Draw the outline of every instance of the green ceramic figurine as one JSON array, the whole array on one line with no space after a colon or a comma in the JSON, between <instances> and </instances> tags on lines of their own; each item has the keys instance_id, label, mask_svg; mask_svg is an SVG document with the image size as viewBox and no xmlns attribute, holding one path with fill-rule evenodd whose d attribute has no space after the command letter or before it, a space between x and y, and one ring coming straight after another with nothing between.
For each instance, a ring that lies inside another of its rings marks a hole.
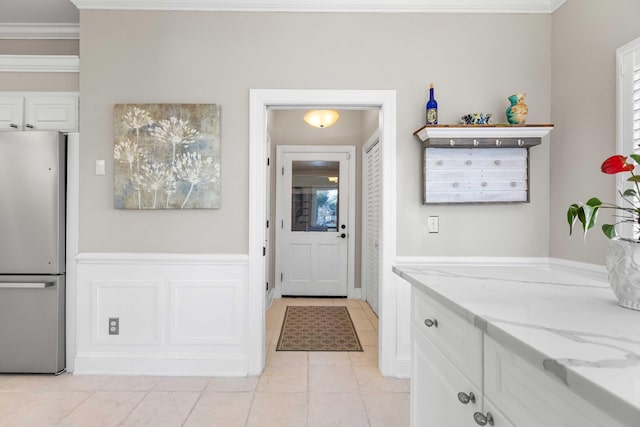
<instances>
[{"instance_id":1,"label":"green ceramic figurine","mask_svg":"<svg viewBox=\"0 0 640 427\"><path fill-rule=\"evenodd\" d=\"M516 93L518 94L511 95L508 99L511 104L506 110L506 116L508 123L513 124L517 124L521 125L525 124L526 119L528 112L528 108L524 101L525 93Z\"/></svg>"}]
</instances>

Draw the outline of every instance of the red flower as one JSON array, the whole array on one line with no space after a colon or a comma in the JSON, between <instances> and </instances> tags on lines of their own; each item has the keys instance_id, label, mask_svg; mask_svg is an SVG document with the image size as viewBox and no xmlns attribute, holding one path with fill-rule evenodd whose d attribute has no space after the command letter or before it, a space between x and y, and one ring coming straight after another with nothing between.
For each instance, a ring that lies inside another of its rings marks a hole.
<instances>
[{"instance_id":1,"label":"red flower","mask_svg":"<svg viewBox=\"0 0 640 427\"><path fill-rule=\"evenodd\" d=\"M626 162L627 158L628 157L620 155L614 155L605 160L601 166L601 172L608 174L615 174L620 172L631 171L634 169L634 165Z\"/></svg>"}]
</instances>

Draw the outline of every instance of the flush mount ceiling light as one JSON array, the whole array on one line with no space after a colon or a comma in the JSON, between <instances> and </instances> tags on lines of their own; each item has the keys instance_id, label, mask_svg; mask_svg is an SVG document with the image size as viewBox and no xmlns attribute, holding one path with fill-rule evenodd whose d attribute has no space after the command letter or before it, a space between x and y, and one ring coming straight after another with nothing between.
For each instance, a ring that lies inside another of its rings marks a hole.
<instances>
[{"instance_id":1,"label":"flush mount ceiling light","mask_svg":"<svg viewBox=\"0 0 640 427\"><path fill-rule=\"evenodd\" d=\"M306 123L314 127L321 128L329 127L335 123L339 118L339 113L334 110L311 110L306 113L303 118Z\"/></svg>"}]
</instances>

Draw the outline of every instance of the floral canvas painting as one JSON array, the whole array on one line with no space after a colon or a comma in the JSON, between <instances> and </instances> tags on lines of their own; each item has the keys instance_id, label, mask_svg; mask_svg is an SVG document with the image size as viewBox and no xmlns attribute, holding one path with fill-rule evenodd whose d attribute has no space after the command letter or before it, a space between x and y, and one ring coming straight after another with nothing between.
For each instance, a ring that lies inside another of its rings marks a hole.
<instances>
[{"instance_id":1,"label":"floral canvas painting","mask_svg":"<svg viewBox=\"0 0 640 427\"><path fill-rule=\"evenodd\" d=\"M119 209L211 209L220 207L220 108L214 104L115 104L114 109L114 206Z\"/></svg>"}]
</instances>

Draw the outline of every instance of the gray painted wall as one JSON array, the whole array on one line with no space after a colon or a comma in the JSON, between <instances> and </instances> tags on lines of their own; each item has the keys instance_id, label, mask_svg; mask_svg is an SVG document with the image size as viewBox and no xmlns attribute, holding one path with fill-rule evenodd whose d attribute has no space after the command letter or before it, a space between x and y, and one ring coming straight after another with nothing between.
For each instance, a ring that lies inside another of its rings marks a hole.
<instances>
[{"instance_id":1,"label":"gray painted wall","mask_svg":"<svg viewBox=\"0 0 640 427\"><path fill-rule=\"evenodd\" d=\"M579 232L569 240L565 213L572 202L583 202L595 196L604 201L615 202L615 178L600 172L600 164L608 157L616 153L616 71L615 52L617 48L640 36L640 3L636 0L619 0L603 2L596 0L569 0L552 15L552 119L556 126L551 143L551 196L550 223L551 227L550 256L600 264L605 262L607 240L599 229L602 223L612 222L608 212L604 212L596 229L591 231L585 243Z\"/></svg>"},{"instance_id":2,"label":"gray painted wall","mask_svg":"<svg viewBox=\"0 0 640 427\"><path fill-rule=\"evenodd\" d=\"M80 178L80 251L85 252L119 251L187 253L248 253L248 96L250 88L327 89L392 89L397 91L397 193L398 255L458 255L547 256L549 252L549 139L531 151L531 204L438 207L421 205L421 148L413 132L422 125L428 82L435 82L441 123L458 122L460 115L476 111L492 112L502 122L509 94L526 91L531 123L550 122L551 48L551 15L500 14L340 14L81 11L81 118L82 136ZM216 103L222 105L222 208L217 210L156 212L118 211L113 209L113 115L113 103L197 102ZM426 217L440 215L441 234L426 235ZM107 159L107 177L99 177L93 174L95 159Z\"/></svg>"}]
</instances>

